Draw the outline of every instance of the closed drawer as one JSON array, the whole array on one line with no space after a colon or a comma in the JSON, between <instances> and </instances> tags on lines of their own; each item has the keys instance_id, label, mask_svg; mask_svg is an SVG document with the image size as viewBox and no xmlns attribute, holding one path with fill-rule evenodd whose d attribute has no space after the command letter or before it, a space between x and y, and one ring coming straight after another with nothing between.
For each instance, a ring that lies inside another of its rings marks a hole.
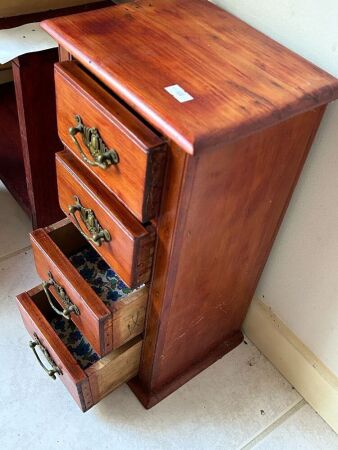
<instances>
[{"instance_id":1,"label":"closed drawer","mask_svg":"<svg viewBox=\"0 0 338 450\"><path fill-rule=\"evenodd\" d=\"M165 145L162 139L111 95L74 62L65 62L55 65L55 75L58 129L61 140L72 152L107 188L111 190L126 207L143 223L148 221L156 216L158 212L165 164Z\"/></svg>"},{"instance_id":2,"label":"closed drawer","mask_svg":"<svg viewBox=\"0 0 338 450\"><path fill-rule=\"evenodd\" d=\"M67 320L71 320L84 335L97 354L103 356L122 345L143 332L148 294L148 287L143 286L133 290L129 289L118 276L89 244L77 229L67 218L43 229L38 229L31 233L31 239L36 268L44 287L47 299L56 313Z\"/></svg>"},{"instance_id":3,"label":"closed drawer","mask_svg":"<svg viewBox=\"0 0 338 450\"><path fill-rule=\"evenodd\" d=\"M149 281L150 277L154 250L155 236L154 228L150 225L143 225L106 189L86 171L78 160L67 150L56 155L57 180L60 206L67 216L71 219L88 241L129 287L135 288Z\"/></svg>"},{"instance_id":4,"label":"closed drawer","mask_svg":"<svg viewBox=\"0 0 338 450\"><path fill-rule=\"evenodd\" d=\"M141 338L136 338L118 349L101 358L96 354L72 322L66 321L55 315L49 306L43 288L39 286L18 296L17 301L24 324L33 339L29 345L39 358L39 362L51 378L59 377L82 410L85 411L98 402L113 390L136 375L138 371L142 344Z\"/></svg>"}]
</instances>

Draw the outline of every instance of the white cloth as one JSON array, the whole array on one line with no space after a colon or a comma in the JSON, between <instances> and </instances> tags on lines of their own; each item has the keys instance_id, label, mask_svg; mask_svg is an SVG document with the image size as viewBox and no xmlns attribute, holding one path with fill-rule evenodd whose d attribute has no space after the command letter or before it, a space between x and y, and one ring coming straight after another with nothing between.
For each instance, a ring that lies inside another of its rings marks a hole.
<instances>
[{"instance_id":1,"label":"white cloth","mask_svg":"<svg viewBox=\"0 0 338 450\"><path fill-rule=\"evenodd\" d=\"M49 36L40 26L39 23L30 23L15 28L0 30L0 65L10 61L16 57L27 53L39 51L57 47L56 41Z\"/></svg>"}]
</instances>

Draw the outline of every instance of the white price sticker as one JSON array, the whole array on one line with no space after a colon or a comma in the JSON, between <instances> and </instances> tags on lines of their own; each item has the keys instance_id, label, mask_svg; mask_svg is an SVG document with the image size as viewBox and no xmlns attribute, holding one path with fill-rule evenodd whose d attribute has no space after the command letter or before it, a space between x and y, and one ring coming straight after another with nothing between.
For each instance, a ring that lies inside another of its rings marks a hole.
<instances>
[{"instance_id":1,"label":"white price sticker","mask_svg":"<svg viewBox=\"0 0 338 450\"><path fill-rule=\"evenodd\" d=\"M177 84L171 86L165 87L165 90L177 100L178 102L183 103L193 100L193 97L180 86Z\"/></svg>"}]
</instances>

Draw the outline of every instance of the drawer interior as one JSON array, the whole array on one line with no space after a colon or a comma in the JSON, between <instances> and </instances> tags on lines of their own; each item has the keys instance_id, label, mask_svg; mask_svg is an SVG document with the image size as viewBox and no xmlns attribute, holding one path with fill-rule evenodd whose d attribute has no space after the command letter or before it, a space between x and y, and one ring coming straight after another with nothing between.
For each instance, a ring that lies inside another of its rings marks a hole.
<instances>
[{"instance_id":1,"label":"drawer interior","mask_svg":"<svg viewBox=\"0 0 338 450\"><path fill-rule=\"evenodd\" d=\"M67 224L61 227L55 227L49 232L49 236L53 241L66 256L78 272L91 287L101 300L109 309L114 310L116 301L124 299L131 294L140 290L143 286L133 289L129 288L105 261L94 249L78 231L72 223L68 222Z\"/></svg>"},{"instance_id":2,"label":"drawer interior","mask_svg":"<svg viewBox=\"0 0 338 450\"><path fill-rule=\"evenodd\" d=\"M39 358L48 366L51 362L45 360L47 352L53 363L60 371L58 375L82 410L85 411L98 402L109 393L123 383L129 380L137 374L141 355L142 339L138 336L101 358L94 350L75 324L60 317L48 306L46 295L40 285L30 291L19 295L17 299L21 315L28 331L34 339L38 339L43 348L37 351Z\"/></svg>"},{"instance_id":3,"label":"drawer interior","mask_svg":"<svg viewBox=\"0 0 338 450\"><path fill-rule=\"evenodd\" d=\"M148 288L145 284L135 289L129 288L115 272L87 241L68 218L43 229L36 230L31 234L31 238L36 268L41 280L47 282L48 288L62 308L64 308L64 302L60 293L64 293L78 309L78 314L74 313L69 316L77 327L85 336L97 353L102 356L117 348L143 332L148 298Z\"/></svg>"},{"instance_id":4,"label":"drawer interior","mask_svg":"<svg viewBox=\"0 0 338 450\"><path fill-rule=\"evenodd\" d=\"M37 307L50 324L52 328L74 358L83 371L84 370L91 366L100 359L100 357L91 346L90 344L73 322L62 317L56 314L52 309L47 306L48 305L45 294L43 290L38 290L35 294L31 296L31 300Z\"/></svg>"},{"instance_id":5,"label":"drawer interior","mask_svg":"<svg viewBox=\"0 0 338 450\"><path fill-rule=\"evenodd\" d=\"M82 165L68 150L56 154L56 164L59 199L60 206L66 215L86 237L92 246L118 274L121 279L131 288L135 288L149 281L151 274L156 234L153 225L143 225L120 203L118 199L105 188L102 184L98 183ZM96 236L96 242L92 236Z\"/></svg>"}]
</instances>

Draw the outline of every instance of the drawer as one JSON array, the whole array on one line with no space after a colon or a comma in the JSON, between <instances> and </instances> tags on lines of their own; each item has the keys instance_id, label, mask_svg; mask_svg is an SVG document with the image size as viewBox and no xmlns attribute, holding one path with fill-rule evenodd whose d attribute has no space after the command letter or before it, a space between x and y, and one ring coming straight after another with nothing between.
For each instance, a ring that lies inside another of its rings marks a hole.
<instances>
[{"instance_id":1,"label":"drawer","mask_svg":"<svg viewBox=\"0 0 338 450\"><path fill-rule=\"evenodd\" d=\"M61 140L71 151L108 189L112 191L125 206L143 223L148 221L156 216L158 212L165 165L166 151L166 145L161 138L110 94L98 83L74 62L64 62L55 65L55 75L58 129Z\"/></svg>"},{"instance_id":2,"label":"drawer","mask_svg":"<svg viewBox=\"0 0 338 450\"><path fill-rule=\"evenodd\" d=\"M148 296L148 287L143 286L133 290L127 287L117 275L91 246L76 228L67 218L43 229L38 229L31 233L31 239L36 268L43 283L47 298L56 312L61 316L72 321L83 334L96 352L102 356L142 333L144 329L145 314Z\"/></svg>"},{"instance_id":3,"label":"drawer","mask_svg":"<svg viewBox=\"0 0 338 450\"><path fill-rule=\"evenodd\" d=\"M29 333L33 339L29 344L40 364L51 378L55 379L57 375L64 384L74 399L83 411L87 410L120 385L134 377L138 373L142 343L142 339L138 337L100 359L73 323L60 317L50 308L43 288L39 286L17 297L18 306L24 323Z\"/></svg>"},{"instance_id":4,"label":"drawer","mask_svg":"<svg viewBox=\"0 0 338 450\"><path fill-rule=\"evenodd\" d=\"M64 151L56 154L56 164L59 201L62 209L78 228L88 241L129 287L135 288L149 281L150 277L154 250L155 236L154 228L150 225L143 225L100 183L95 179L69 151Z\"/></svg>"}]
</instances>

